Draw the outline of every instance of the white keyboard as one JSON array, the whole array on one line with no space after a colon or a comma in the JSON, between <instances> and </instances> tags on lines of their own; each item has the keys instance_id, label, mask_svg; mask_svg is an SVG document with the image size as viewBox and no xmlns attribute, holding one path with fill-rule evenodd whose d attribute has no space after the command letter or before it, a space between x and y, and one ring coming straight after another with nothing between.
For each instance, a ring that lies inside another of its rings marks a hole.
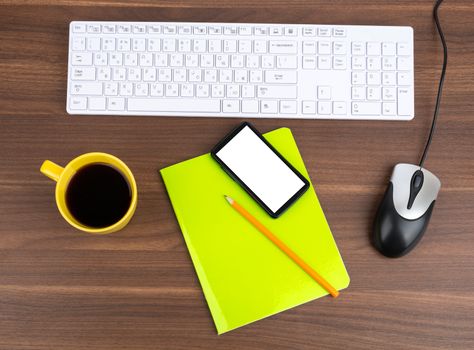
<instances>
[{"instance_id":1,"label":"white keyboard","mask_svg":"<svg viewBox=\"0 0 474 350\"><path fill-rule=\"evenodd\" d=\"M412 27L320 25L270 24L142 22L76 22L70 22L67 103L68 114L182 116L329 119L411 120L414 116L413 32Z\"/></svg>"}]
</instances>

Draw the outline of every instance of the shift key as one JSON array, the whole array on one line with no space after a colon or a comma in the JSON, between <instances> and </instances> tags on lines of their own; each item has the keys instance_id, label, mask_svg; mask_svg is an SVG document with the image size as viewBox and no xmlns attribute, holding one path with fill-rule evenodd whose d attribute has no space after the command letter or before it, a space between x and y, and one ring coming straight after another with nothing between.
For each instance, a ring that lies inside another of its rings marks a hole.
<instances>
[{"instance_id":1,"label":"shift key","mask_svg":"<svg viewBox=\"0 0 474 350\"><path fill-rule=\"evenodd\" d=\"M79 83L72 83L70 93L73 95L102 95L102 83L99 83L81 82Z\"/></svg>"}]
</instances>

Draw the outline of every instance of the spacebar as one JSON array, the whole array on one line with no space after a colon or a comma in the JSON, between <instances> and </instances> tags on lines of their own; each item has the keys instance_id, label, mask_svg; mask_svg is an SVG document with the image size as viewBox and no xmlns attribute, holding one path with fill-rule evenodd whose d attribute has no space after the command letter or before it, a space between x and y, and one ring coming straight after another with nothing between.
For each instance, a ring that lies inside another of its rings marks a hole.
<instances>
[{"instance_id":1,"label":"spacebar","mask_svg":"<svg viewBox=\"0 0 474 350\"><path fill-rule=\"evenodd\" d=\"M206 99L185 99L187 98L172 99L168 98L164 99L148 99L128 98L128 111L169 112L220 112L220 107L221 105L220 100Z\"/></svg>"}]
</instances>

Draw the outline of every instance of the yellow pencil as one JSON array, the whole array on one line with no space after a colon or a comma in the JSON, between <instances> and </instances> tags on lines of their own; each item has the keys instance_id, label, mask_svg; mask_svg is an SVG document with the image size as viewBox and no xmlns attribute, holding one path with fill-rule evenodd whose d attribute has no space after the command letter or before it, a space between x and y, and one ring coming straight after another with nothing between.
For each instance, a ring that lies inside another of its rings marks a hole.
<instances>
[{"instance_id":1,"label":"yellow pencil","mask_svg":"<svg viewBox=\"0 0 474 350\"><path fill-rule=\"evenodd\" d=\"M340 293L320 275L306 263L294 252L284 243L279 239L268 229L262 224L253 216L245 209L229 196L225 195L224 197L233 208L238 212L271 241L279 248L298 265L319 284L330 293L333 297L337 297Z\"/></svg>"}]
</instances>

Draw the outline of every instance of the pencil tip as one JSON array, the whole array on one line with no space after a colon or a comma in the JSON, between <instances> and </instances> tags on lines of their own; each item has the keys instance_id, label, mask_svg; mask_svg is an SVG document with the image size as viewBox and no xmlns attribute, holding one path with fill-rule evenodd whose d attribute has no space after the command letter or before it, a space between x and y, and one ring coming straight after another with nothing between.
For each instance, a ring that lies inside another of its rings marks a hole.
<instances>
[{"instance_id":1,"label":"pencil tip","mask_svg":"<svg viewBox=\"0 0 474 350\"><path fill-rule=\"evenodd\" d=\"M228 204L233 204L234 200L230 197L226 195L224 195L225 199L230 203Z\"/></svg>"}]
</instances>

